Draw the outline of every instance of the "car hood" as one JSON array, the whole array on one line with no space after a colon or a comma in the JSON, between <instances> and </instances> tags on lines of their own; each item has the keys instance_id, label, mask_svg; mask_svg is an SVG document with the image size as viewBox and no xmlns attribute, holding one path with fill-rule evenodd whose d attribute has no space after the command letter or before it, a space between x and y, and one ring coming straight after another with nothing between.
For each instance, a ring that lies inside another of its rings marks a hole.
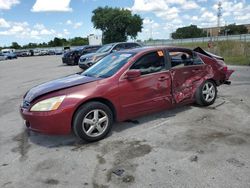
<instances>
[{"instance_id":1,"label":"car hood","mask_svg":"<svg viewBox=\"0 0 250 188\"><path fill-rule=\"evenodd\" d=\"M82 59L88 58L92 57L98 53L89 53L84 55L83 55L79 58Z\"/></svg>"},{"instance_id":2,"label":"car hood","mask_svg":"<svg viewBox=\"0 0 250 188\"><path fill-rule=\"evenodd\" d=\"M94 57L94 56L99 57L107 55L109 53L104 52L106 53L89 53L80 57L82 59Z\"/></svg>"},{"instance_id":3,"label":"car hood","mask_svg":"<svg viewBox=\"0 0 250 188\"><path fill-rule=\"evenodd\" d=\"M96 81L102 79L102 78L89 77L80 75L79 74L75 74L66 77L51 81L44 83L35 87L28 91L29 92L25 95L24 100L28 102L31 102L36 98L45 94L62 89L63 89L91 82Z\"/></svg>"}]
</instances>

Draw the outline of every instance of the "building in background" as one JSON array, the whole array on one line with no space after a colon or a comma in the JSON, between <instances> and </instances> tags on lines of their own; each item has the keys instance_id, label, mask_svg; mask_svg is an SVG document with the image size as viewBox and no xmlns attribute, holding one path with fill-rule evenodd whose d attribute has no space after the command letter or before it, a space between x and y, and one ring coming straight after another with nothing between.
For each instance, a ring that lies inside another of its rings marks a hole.
<instances>
[{"instance_id":1,"label":"building in background","mask_svg":"<svg viewBox=\"0 0 250 188\"><path fill-rule=\"evenodd\" d=\"M97 35L91 34L88 36L89 44L90 45L102 45L102 36L101 35Z\"/></svg>"},{"instance_id":2,"label":"building in background","mask_svg":"<svg viewBox=\"0 0 250 188\"><path fill-rule=\"evenodd\" d=\"M220 35L220 31L224 29L225 27L226 26L222 26L220 27L216 27L202 28L204 32L205 31L207 34L207 36L218 36ZM241 24L243 25L248 29L248 33L250 33L250 24Z\"/></svg>"}]
</instances>

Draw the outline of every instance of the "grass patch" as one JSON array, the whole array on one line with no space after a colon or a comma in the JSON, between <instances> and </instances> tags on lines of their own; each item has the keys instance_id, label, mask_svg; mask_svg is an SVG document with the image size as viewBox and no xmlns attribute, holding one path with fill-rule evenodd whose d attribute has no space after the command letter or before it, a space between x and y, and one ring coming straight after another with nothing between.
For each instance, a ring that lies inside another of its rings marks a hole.
<instances>
[{"instance_id":1,"label":"grass patch","mask_svg":"<svg viewBox=\"0 0 250 188\"><path fill-rule=\"evenodd\" d=\"M246 65L250 66L250 57L238 56L234 57L225 57L225 60L226 64L233 65Z\"/></svg>"},{"instance_id":2,"label":"grass patch","mask_svg":"<svg viewBox=\"0 0 250 188\"><path fill-rule=\"evenodd\" d=\"M213 48L208 48L208 43L206 42L182 43L184 44L173 44L173 46L176 46L190 48L192 49L198 46L199 46L205 50L220 56L224 57L227 64L234 65L250 65L250 42L236 41L219 41L213 43Z\"/></svg>"}]
</instances>

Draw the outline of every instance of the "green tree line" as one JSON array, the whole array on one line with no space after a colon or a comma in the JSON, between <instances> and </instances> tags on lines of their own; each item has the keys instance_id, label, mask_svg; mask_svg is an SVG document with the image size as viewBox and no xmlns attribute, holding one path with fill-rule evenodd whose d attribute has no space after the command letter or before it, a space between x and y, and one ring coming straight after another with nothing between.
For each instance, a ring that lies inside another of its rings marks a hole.
<instances>
[{"instance_id":1,"label":"green tree line","mask_svg":"<svg viewBox=\"0 0 250 188\"><path fill-rule=\"evenodd\" d=\"M11 42L13 43L9 46L4 46L0 47L0 49L6 48L19 49L25 49L50 47L68 46L75 46L88 45L88 38L77 37L70 39L61 38L55 37L54 39L49 41L50 42L34 43L30 43L23 45L21 45L16 42Z\"/></svg>"},{"instance_id":2,"label":"green tree line","mask_svg":"<svg viewBox=\"0 0 250 188\"><path fill-rule=\"evenodd\" d=\"M207 33L202 29L197 27L197 25L189 25L191 26L187 26L179 28L174 32L172 34L172 38L175 39L180 39L193 38L206 37L207 35ZM243 34L247 34L248 32L247 26L243 25L230 24L230 25L223 27L221 27L219 35L232 35Z\"/></svg>"}]
</instances>

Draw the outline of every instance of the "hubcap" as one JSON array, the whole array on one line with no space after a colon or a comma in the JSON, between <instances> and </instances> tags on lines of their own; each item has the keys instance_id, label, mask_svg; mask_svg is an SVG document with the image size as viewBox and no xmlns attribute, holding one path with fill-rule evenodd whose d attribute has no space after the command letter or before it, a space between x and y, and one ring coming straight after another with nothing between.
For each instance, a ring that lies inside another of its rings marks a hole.
<instances>
[{"instance_id":1,"label":"hubcap","mask_svg":"<svg viewBox=\"0 0 250 188\"><path fill-rule=\"evenodd\" d=\"M215 88L213 84L209 82L208 82L203 86L202 93L203 97L206 102L210 102L213 101L213 100L215 96Z\"/></svg>"},{"instance_id":2,"label":"hubcap","mask_svg":"<svg viewBox=\"0 0 250 188\"><path fill-rule=\"evenodd\" d=\"M84 118L82 124L82 128L85 133L89 136L92 137L96 137L101 135L107 129L108 123L109 122L107 114L102 110L98 109L97 109L90 111Z\"/></svg>"}]
</instances>

